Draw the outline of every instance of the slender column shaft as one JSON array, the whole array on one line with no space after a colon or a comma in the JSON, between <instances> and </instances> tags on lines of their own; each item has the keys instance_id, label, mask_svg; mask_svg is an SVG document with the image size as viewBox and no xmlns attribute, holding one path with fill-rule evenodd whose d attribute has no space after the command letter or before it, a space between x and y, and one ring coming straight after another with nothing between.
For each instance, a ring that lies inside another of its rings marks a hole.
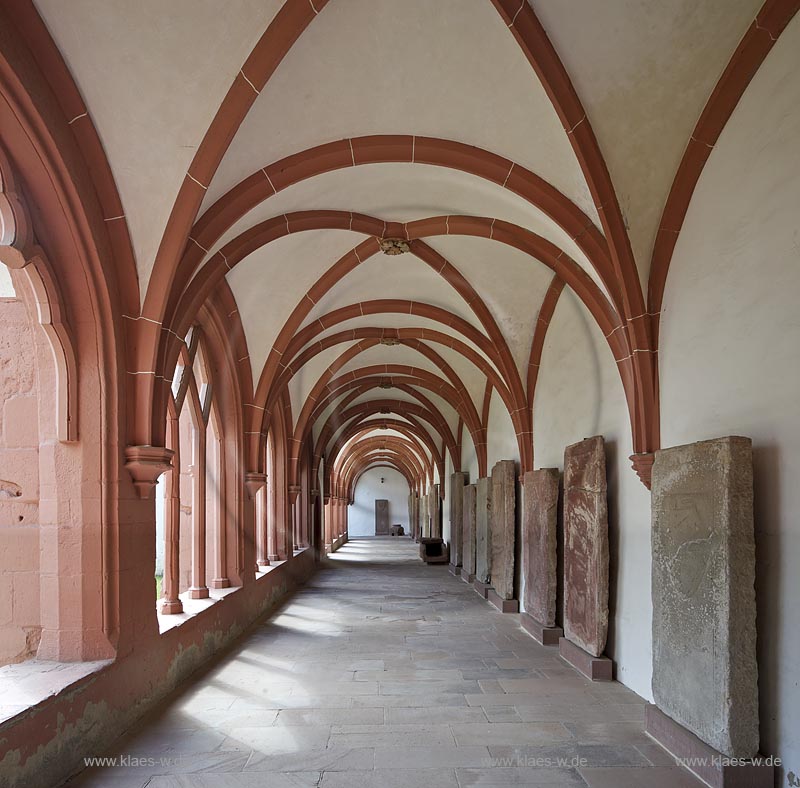
<instances>
[{"instance_id":1,"label":"slender column shaft","mask_svg":"<svg viewBox=\"0 0 800 788\"><path fill-rule=\"evenodd\" d=\"M274 487L274 482L269 475L265 492L265 507L267 522L267 549L268 553L267 557L270 562L280 560L277 551L276 514Z\"/></svg>"},{"instance_id":2,"label":"slender column shaft","mask_svg":"<svg viewBox=\"0 0 800 788\"><path fill-rule=\"evenodd\" d=\"M230 587L230 580L228 576L227 557L227 531L226 527L227 513L227 503L224 453L224 444L221 439L215 438L215 454L216 490L212 490L212 497L216 496L215 506L216 516L214 525L216 530L216 545L214 575L211 587L218 588Z\"/></svg>"},{"instance_id":3,"label":"slender column shaft","mask_svg":"<svg viewBox=\"0 0 800 788\"><path fill-rule=\"evenodd\" d=\"M206 583L206 438L204 429L194 429L194 447L195 455L193 483L192 526L192 587L188 590L192 599L208 598L209 592Z\"/></svg>"},{"instance_id":4,"label":"slender column shaft","mask_svg":"<svg viewBox=\"0 0 800 788\"><path fill-rule=\"evenodd\" d=\"M183 606L179 596L180 548L180 456L179 423L178 418L170 417L167 424L168 445L173 451L172 468L165 476L165 552L164 571L160 612L164 614L174 614L183 612Z\"/></svg>"},{"instance_id":5,"label":"slender column shaft","mask_svg":"<svg viewBox=\"0 0 800 788\"><path fill-rule=\"evenodd\" d=\"M178 444L177 438L173 436L173 467L166 475L165 482L166 498L165 525L165 556L162 595L160 610L161 614L174 614L183 612L183 606L179 596L180 519L180 484ZM170 418L169 435L176 435L178 420Z\"/></svg>"},{"instance_id":6,"label":"slender column shaft","mask_svg":"<svg viewBox=\"0 0 800 788\"><path fill-rule=\"evenodd\" d=\"M266 486L258 490L255 503L256 505L256 544L257 564L259 568L269 566L268 547L268 498Z\"/></svg>"}]
</instances>

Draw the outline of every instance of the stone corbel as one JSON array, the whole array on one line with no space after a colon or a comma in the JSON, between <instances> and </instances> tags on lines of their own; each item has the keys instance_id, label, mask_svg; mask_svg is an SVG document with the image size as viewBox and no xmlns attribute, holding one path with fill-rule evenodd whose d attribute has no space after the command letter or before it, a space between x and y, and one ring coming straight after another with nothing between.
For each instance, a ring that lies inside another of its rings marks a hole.
<instances>
[{"instance_id":1,"label":"stone corbel","mask_svg":"<svg viewBox=\"0 0 800 788\"><path fill-rule=\"evenodd\" d=\"M158 478L172 467L173 451L162 447L144 446L128 446L125 450L125 465L131 475L139 498L144 500L149 498Z\"/></svg>"},{"instance_id":2,"label":"stone corbel","mask_svg":"<svg viewBox=\"0 0 800 788\"><path fill-rule=\"evenodd\" d=\"M632 454L629 458L635 471L643 484L649 491L651 488L652 470L655 454L651 452L647 453Z\"/></svg>"},{"instance_id":3,"label":"stone corbel","mask_svg":"<svg viewBox=\"0 0 800 788\"><path fill-rule=\"evenodd\" d=\"M259 490L266 486L267 480L266 474L254 472L247 472L245 475L245 487L250 500L255 500L256 497Z\"/></svg>"}]
</instances>

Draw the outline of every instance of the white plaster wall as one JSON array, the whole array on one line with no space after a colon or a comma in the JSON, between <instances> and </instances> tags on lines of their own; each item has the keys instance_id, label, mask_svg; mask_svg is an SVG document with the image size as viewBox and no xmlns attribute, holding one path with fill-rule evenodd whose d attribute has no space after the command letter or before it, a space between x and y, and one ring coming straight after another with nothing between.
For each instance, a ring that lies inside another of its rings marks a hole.
<instances>
[{"instance_id":1,"label":"white plaster wall","mask_svg":"<svg viewBox=\"0 0 800 788\"><path fill-rule=\"evenodd\" d=\"M563 452L567 445L600 433L605 437L608 481L609 525L611 556L611 580L609 640L606 653L616 661L618 679L643 697L650 699L652 670L650 580L650 495L631 468L628 458L632 451L629 421L622 385L606 341L589 314L569 289L561 295L546 337L534 403L534 467L557 467L563 471Z\"/></svg>"},{"instance_id":2,"label":"white plaster wall","mask_svg":"<svg viewBox=\"0 0 800 788\"><path fill-rule=\"evenodd\" d=\"M450 499L451 491L451 478L453 471L452 459L449 452L445 448L445 479L444 488L445 496L442 507L442 533L444 541L449 543L451 538Z\"/></svg>"},{"instance_id":3,"label":"white plaster wall","mask_svg":"<svg viewBox=\"0 0 800 788\"><path fill-rule=\"evenodd\" d=\"M644 285L654 237L669 188L690 134L719 76L761 5L761 0L668 0L619 0L615 2L535 0L531 3L561 58L584 105L613 180Z\"/></svg>"},{"instance_id":4,"label":"white plaster wall","mask_svg":"<svg viewBox=\"0 0 800 788\"><path fill-rule=\"evenodd\" d=\"M474 444L468 430L465 427L462 435L462 449L461 466L463 471L468 474L467 484L472 484L476 482L479 477L478 462Z\"/></svg>"},{"instance_id":5,"label":"white plaster wall","mask_svg":"<svg viewBox=\"0 0 800 788\"><path fill-rule=\"evenodd\" d=\"M356 486L353 504L349 507L348 532L351 537L375 535L375 499L388 499L390 524L400 523L408 534L408 503L409 487L404 477L396 470L386 467L369 468L360 478ZM384 484L380 482L381 476L385 479Z\"/></svg>"},{"instance_id":6,"label":"white plaster wall","mask_svg":"<svg viewBox=\"0 0 800 788\"><path fill-rule=\"evenodd\" d=\"M515 460L518 464L520 459L518 444L513 423L506 407L496 390L493 390L490 402L487 435L487 469L489 476L495 463L501 460Z\"/></svg>"},{"instance_id":7,"label":"white plaster wall","mask_svg":"<svg viewBox=\"0 0 800 788\"><path fill-rule=\"evenodd\" d=\"M754 451L760 694L762 752L782 757L786 773L800 774L800 692L798 688L798 655L800 651L800 584L797 567L800 556L800 338L800 146L800 16L785 31L748 88L713 150L693 197L671 264L663 308L661 344L662 445L671 446L731 434L751 437Z\"/></svg>"},{"instance_id":8,"label":"white plaster wall","mask_svg":"<svg viewBox=\"0 0 800 788\"><path fill-rule=\"evenodd\" d=\"M4 264L0 263L0 298L15 298L16 296L15 290L12 283L9 269Z\"/></svg>"}]
</instances>

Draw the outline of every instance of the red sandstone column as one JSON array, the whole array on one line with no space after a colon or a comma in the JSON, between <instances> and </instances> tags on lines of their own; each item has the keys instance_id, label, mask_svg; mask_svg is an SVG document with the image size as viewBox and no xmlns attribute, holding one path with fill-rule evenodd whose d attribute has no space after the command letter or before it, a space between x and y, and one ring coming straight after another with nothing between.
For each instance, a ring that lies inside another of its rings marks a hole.
<instances>
[{"instance_id":1,"label":"red sandstone column","mask_svg":"<svg viewBox=\"0 0 800 788\"><path fill-rule=\"evenodd\" d=\"M260 491L266 486L266 475L256 472L247 472L245 475L245 480L244 484L247 495L245 500L243 530L245 539L251 544L255 541L256 530L258 523L257 502ZM254 569L259 568L256 562Z\"/></svg>"},{"instance_id":2,"label":"red sandstone column","mask_svg":"<svg viewBox=\"0 0 800 788\"><path fill-rule=\"evenodd\" d=\"M324 522L324 548L326 552L330 552L332 545L332 524L331 501L329 497L323 506L324 512L323 516Z\"/></svg>"},{"instance_id":3,"label":"red sandstone column","mask_svg":"<svg viewBox=\"0 0 800 788\"><path fill-rule=\"evenodd\" d=\"M337 519L337 532L338 538L344 538L346 531L346 520L347 516L346 509L346 501L342 498L337 498L337 505L338 512Z\"/></svg>"},{"instance_id":4,"label":"red sandstone column","mask_svg":"<svg viewBox=\"0 0 800 788\"><path fill-rule=\"evenodd\" d=\"M183 612L183 606L179 596L180 519L180 471L178 428L178 419L170 417L168 427L168 433L171 438L171 447L175 453L172 459L172 468L166 475L165 482L166 498L165 527L165 561L161 604L160 609L161 614L175 614Z\"/></svg>"},{"instance_id":5,"label":"red sandstone column","mask_svg":"<svg viewBox=\"0 0 800 788\"><path fill-rule=\"evenodd\" d=\"M304 457L301 470L300 479L299 507L300 511L299 522L299 543L300 547L306 548L311 545L311 514L309 478L309 467Z\"/></svg>"},{"instance_id":6,"label":"red sandstone column","mask_svg":"<svg viewBox=\"0 0 800 788\"><path fill-rule=\"evenodd\" d=\"M214 577L211 582L211 586L216 589L230 587L231 583L228 576L227 557L227 534L226 523L228 512L225 478L225 464L224 443L220 438L214 438L217 442L217 489L216 493L219 497L216 508L217 514L215 525L217 530Z\"/></svg>"},{"instance_id":7,"label":"red sandstone column","mask_svg":"<svg viewBox=\"0 0 800 788\"><path fill-rule=\"evenodd\" d=\"M279 526L279 510L277 498L280 488L277 484L278 476L274 465L272 445L268 443L266 454L266 504L268 551L268 560L272 562L279 561L284 557L281 539L282 533Z\"/></svg>"},{"instance_id":8,"label":"red sandstone column","mask_svg":"<svg viewBox=\"0 0 800 788\"><path fill-rule=\"evenodd\" d=\"M195 461L193 469L192 537L192 585L188 592L191 599L200 599L209 597L209 591L206 585L206 568L205 564L206 542L206 437L204 429L194 428L194 441Z\"/></svg>"},{"instance_id":9,"label":"red sandstone column","mask_svg":"<svg viewBox=\"0 0 800 788\"><path fill-rule=\"evenodd\" d=\"M268 560L272 562L280 560L278 549L277 519L274 480L270 474L267 478L266 495L267 535L268 547Z\"/></svg>"},{"instance_id":10,"label":"red sandstone column","mask_svg":"<svg viewBox=\"0 0 800 788\"><path fill-rule=\"evenodd\" d=\"M310 521L311 525L310 540L310 544L314 551L316 561L320 560L321 555L324 555L324 536L322 526L322 504L318 490L311 490L310 495Z\"/></svg>"},{"instance_id":11,"label":"red sandstone column","mask_svg":"<svg viewBox=\"0 0 800 788\"><path fill-rule=\"evenodd\" d=\"M153 493L158 477L170 470L173 450L145 445L125 447L125 467L130 474L132 484L122 473L118 481L120 511L119 548L125 562L123 570L111 568L112 576L116 576L118 587L112 588L109 603L114 609L105 611L106 621L114 627L118 626L119 638L116 645L116 657L127 657L134 650L134 645L153 638L158 639L158 624L153 612L153 595L143 592L152 587L155 558L155 539L142 539L142 534L154 534L155 516ZM57 596L47 596L58 589L48 585L47 593L42 596L48 603L42 610L42 637L36 658L63 661L96 660L106 656L83 648L84 643L71 632L62 629L66 642L59 637L54 643L49 635L45 614L59 617L62 607ZM54 545L55 553L39 537L42 560L51 556L63 567L76 567L81 573L89 570L79 553L76 558L59 554L59 545ZM70 574L63 578L69 585L69 596L65 601L68 609L81 616L82 600L79 592L81 583L75 585ZM76 506L73 498L68 512L63 512L65 524L70 516L78 518L76 528L71 530L70 537L87 528L86 513ZM48 451L64 445L56 443L41 446ZM93 634L83 622L81 629L86 635ZM56 468L52 466L52 473L45 478L55 478ZM65 540L65 547L74 544L74 539ZM97 595L93 604L98 604L103 596ZM83 480L85 490L91 480ZM82 647L80 652L75 652L76 645ZM115 656L110 648L108 656ZM82 472L88 471L84 464Z\"/></svg>"},{"instance_id":12,"label":"red sandstone column","mask_svg":"<svg viewBox=\"0 0 800 788\"><path fill-rule=\"evenodd\" d=\"M310 489L305 488L301 494L302 502L302 531L303 545L310 548L313 544L313 501Z\"/></svg>"},{"instance_id":13,"label":"red sandstone column","mask_svg":"<svg viewBox=\"0 0 800 788\"><path fill-rule=\"evenodd\" d=\"M278 455L271 464L274 471L272 478L274 482L273 500L275 507L275 523L277 550L280 560L284 560L290 558L292 554L292 536L291 532L292 524L285 464Z\"/></svg>"},{"instance_id":14,"label":"red sandstone column","mask_svg":"<svg viewBox=\"0 0 800 788\"><path fill-rule=\"evenodd\" d=\"M299 501L300 485L289 485L289 498L290 514L289 518L290 528L290 542L291 546L290 550L290 554L300 546L300 522Z\"/></svg>"},{"instance_id":15,"label":"red sandstone column","mask_svg":"<svg viewBox=\"0 0 800 788\"><path fill-rule=\"evenodd\" d=\"M299 495L299 524L300 546L307 549L311 544L311 522L310 497L304 484Z\"/></svg>"},{"instance_id":16,"label":"red sandstone column","mask_svg":"<svg viewBox=\"0 0 800 788\"><path fill-rule=\"evenodd\" d=\"M268 509L267 490L265 485L259 489L256 495L256 540L257 568L262 569L268 567L270 563L268 555Z\"/></svg>"}]
</instances>

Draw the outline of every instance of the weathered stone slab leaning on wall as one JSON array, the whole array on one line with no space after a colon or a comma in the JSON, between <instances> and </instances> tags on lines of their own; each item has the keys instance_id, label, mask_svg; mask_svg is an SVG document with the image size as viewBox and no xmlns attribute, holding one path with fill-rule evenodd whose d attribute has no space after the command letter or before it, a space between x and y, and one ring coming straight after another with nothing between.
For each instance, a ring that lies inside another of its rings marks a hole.
<instances>
[{"instance_id":1,"label":"weathered stone slab leaning on wall","mask_svg":"<svg viewBox=\"0 0 800 788\"><path fill-rule=\"evenodd\" d=\"M468 581L475 575L476 539L476 516L477 488L475 483L464 487L462 508L463 512L462 525L462 578Z\"/></svg>"},{"instance_id":2,"label":"weathered stone slab leaning on wall","mask_svg":"<svg viewBox=\"0 0 800 788\"><path fill-rule=\"evenodd\" d=\"M466 474L461 472L455 472L451 475L450 482L449 500L450 526L450 564L456 568L462 565L463 500L464 488L466 481Z\"/></svg>"},{"instance_id":3,"label":"weathered stone slab leaning on wall","mask_svg":"<svg viewBox=\"0 0 800 788\"><path fill-rule=\"evenodd\" d=\"M441 508L440 489L439 484L434 484L431 489L429 501L429 515L431 523L431 538L442 538Z\"/></svg>"},{"instance_id":4,"label":"weathered stone slab leaning on wall","mask_svg":"<svg viewBox=\"0 0 800 788\"><path fill-rule=\"evenodd\" d=\"M514 460L501 460L496 463L492 470L491 481L491 502L490 524L491 540L489 558L489 572L492 587L501 599L508 600L515 598L514 591L516 508L516 469Z\"/></svg>"},{"instance_id":5,"label":"weathered stone slab leaning on wall","mask_svg":"<svg viewBox=\"0 0 800 788\"><path fill-rule=\"evenodd\" d=\"M656 453L652 483L653 695L659 708L702 740L727 756L745 758L758 753L759 729L756 647L755 562L751 440L740 437L728 437L665 449Z\"/></svg>"},{"instance_id":6,"label":"weathered stone slab leaning on wall","mask_svg":"<svg viewBox=\"0 0 800 788\"><path fill-rule=\"evenodd\" d=\"M427 494L419 496L419 537L430 537L430 526L428 516L428 503L429 497Z\"/></svg>"},{"instance_id":7,"label":"weathered stone slab leaning on wall","mask_svg":"<svg viewBox=\"0 0 800 788\"><path fill-rule=\"evenodd\" d=\"M559 479L559 471L556 467L525 472L523 480L522 560L525 583L524 594L524 611L544 627L553 628L556 623L557 579L557 514Z\"/></svg>"},{"instance_id":8,"label":"weathered stone slab leaning on wall","mask_svg":"<svg viewBox=\"0 0 800 788\"><path fill-rule=\"evenodd\" d=\"M477 580L484 584L490 583L491 530L491 507L492 503L491 492L491 480L487 477L477 480L476 507L476 566L475 575Z\"/></svg>"},{"instance_id":9,"label":"weathered stone slab leaning on wall","mask_svg":"<svg viewBox=\"0 0 800 788\"><path fill-rule=\"evenodd\" d=\"M608 596L609 562L606 470L603 436L596 436L566 447L564 461L564 630L566 638L592 656L601 656L606 643L608 624Z\"/></svg>"}]
</instances>

